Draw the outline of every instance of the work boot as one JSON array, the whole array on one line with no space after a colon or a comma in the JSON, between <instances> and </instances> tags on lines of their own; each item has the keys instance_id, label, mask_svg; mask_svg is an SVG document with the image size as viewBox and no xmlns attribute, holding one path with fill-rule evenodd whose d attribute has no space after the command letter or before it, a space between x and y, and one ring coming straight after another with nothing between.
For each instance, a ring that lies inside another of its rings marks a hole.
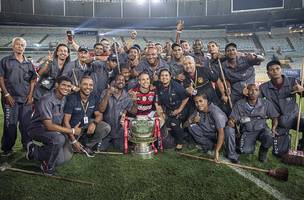
<instances>
[{"instance_id":1,"label":"work boot","mask_svg":"<svg viewBox=\"0 0 304 200\"><path fill-rule=\"evenodd\" d=\"M259 157L258 158L260 162L265 163L267 162L267 158L268 148L264 148L263 146L260 146L259 153Z\"/></svg>"}]
</instances>

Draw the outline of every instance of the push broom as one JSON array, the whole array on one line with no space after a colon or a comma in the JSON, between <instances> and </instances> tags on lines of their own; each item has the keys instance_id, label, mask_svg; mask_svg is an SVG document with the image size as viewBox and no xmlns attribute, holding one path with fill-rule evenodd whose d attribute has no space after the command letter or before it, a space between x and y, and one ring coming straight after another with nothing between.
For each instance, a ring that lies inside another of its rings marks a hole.
<instances>
[{"instance_id":1,"label":"push broom","mask_svg":"<svg viewBox=\"0 0 304 200\"><path fill-rule=\"evenodd\" d=\"M223 164L229 166L231 166L244 169L251 170L259 172L263 172L267 174L269 176L273 177L278 180L284 181L288 181L288 169L286 168L267 169L262 169L260 168L243 165L231 163L223 161L221 161L218 163ZM212 159L193 155L185 153L177 152L177 154L183 156L196 159L205 160L213 162L216 162Z\"/></svg>"},{"instance_id":2,"label":"push broom","mask_svg":"<svg viewBox=\"0 0 304 200\"><path fill-rule=\"evenodd\" d=\"M296 136L294 150L289 150L288 153L282 156L282 161L287 164L295 165L304 166L304 151L297 150L299 134L300 124L301 119L302 101L302 95L300 95L299 102L299 110L297 119ZM301 85L303 88L304 82L304 61L303 59L302 68Z\"/></svg>"}]
</instances>

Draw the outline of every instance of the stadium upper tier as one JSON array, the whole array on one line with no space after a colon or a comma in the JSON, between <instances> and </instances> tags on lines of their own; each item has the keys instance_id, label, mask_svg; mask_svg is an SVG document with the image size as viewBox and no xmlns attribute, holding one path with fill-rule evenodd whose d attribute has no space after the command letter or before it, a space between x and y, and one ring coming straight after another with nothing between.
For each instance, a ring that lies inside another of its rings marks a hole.
<instances>
[{"instance_id":1,"label":"stadium upper tier","mask_svg":"<svg viewBox=\"0 0 304 200\"><path fill-rule=\"evenodd\" d=\"M210 41L216 41L220 46L222 51L228 42L235 42L238 46L238 50L255 51L261 48L266 53L271 53L279 48L284 52L289 52L291 51L304 52L304 35L301 33L288 33L287 28L282 33L282 29L273 29L271 34L268 32L258 32L257 34L241 36L238 34L226 34L225 30L217 30L219 31L211 30L192 30L194 31L189 30L182 32L181 39L186 40L192 45L195 40L198 39L202 40L204 44L204 50L207 50L206 44ZM59 43L67 43L66 32L70 28L47 29L7 27L1 27L0 34L0 47L10 47L12 39L17 36L22 36L27 42L27 47L36 48L54 46ZM112 43L115 36L117 42L121 43L129 38L128 31L114 33L115 30L95 30L95 34L92 34L92 30L81 32L87 34L76 34L75 39L78 44L82 46L86 46L91 49L95 43L102 38L107 38ZM150 41L164 45L167 42L171 42L175 41L175 31L157 31L153 30L149 31L146 30L142 31L138 30L138 36L135 42L143 48L145 47L147 42ZM107 32L112 32L113 34L100 35L97 33Z\"/></svg>"}]
</instances>

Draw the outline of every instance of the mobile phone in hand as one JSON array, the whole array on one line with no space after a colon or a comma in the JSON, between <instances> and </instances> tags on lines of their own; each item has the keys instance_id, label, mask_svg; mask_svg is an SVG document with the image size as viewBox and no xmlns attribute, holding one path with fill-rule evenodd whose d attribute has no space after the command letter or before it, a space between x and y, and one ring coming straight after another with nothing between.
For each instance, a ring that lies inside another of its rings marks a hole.
<instances>
[{"instance_id":1,"label":"mobile phone in hand","mask_svg":"<svg viewBox=\"0 0 304 200\"><path fill-rule=\"evenodd\" d=\"M67 31L66 34L67 32L68 41L71 42L73 41L73 36L71 31Z\"/></svg>"}]
</instances>

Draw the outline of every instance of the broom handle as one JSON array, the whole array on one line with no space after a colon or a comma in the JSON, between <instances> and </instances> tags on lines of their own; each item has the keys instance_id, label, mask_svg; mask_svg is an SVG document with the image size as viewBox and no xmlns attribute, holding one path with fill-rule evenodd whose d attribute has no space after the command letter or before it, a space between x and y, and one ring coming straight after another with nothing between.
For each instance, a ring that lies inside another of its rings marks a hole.
<instances>
[{"instance_id":1,"label":"broom handle","mask_svg":"<svg viewBox=\"0 0 304 200\"><path fill-rule=\"evenodd\" d=\"M68 178L57 176L48 176L41 173L25 170L11 167L10 167L9 167L5 169L12 171L19 172L32 175L36 175L40 176L47 177L55 179L62 180L70 182L75 182L83 184L85 184L89 185L94 186L94 183L93 182L89 182L75 179Z\"/></svg>"},{"instance_id":2,"label":"broom handle","mask_svg":"<svg viewBox=\"0 0 304 200\"><path fill-rule=\"evenodd\" d=\"M108 155L125 155L121 152L95 152L95 154L99 154Z\"/></svg>"},{"instance_id":3,"label":"broom handle","mask_svg":"<svg viewBox=\"0 0 304 200\"><path fill-rule=\"evenodd\" d=\"M220 161L220 164L229 165L227 166L232 166L240 168L252 170L260 172L266 172L266 173L270 171L268 170L267 170L259 168L248 166L237 164L227 162L223 161ZM177 154L188 157L204 160L210 161L212 162L216 162L212 159L206 158L205 157L197 156L185 153L178 152Z\"/></svg>"},{"instance_id":4,"label":"broom handle","mask_svg":"<svg viewBox=\"0 0 304 200\"><path fill-rule=\"evenodd\" d=\"M220 59L218 59L219 68L220 68L221 75L223 79L224 88L225 88L227 94L228 100L229 105L232 110L233 105L232 107L232 103L230 95L228 95L228 87L226 82L225 77L221 63Z\"/></svg>"},{"instance_id":5,"label":"broom handle","mask_svg":"<svg viewBox=\"0 0 304 200\"><path fill-rule=\"evenodd\" d=\"M300 92L299 105L299 111L297 120L296 135L295 145L294 149L296 152L298 144L299 130L300 126L301 114L302 99L302 95ZM304 75L304 60L303 58L301 70L302 71L301 78L301 86L303 87L304 78L303 73Z\"/></svg>"}]
</instances>

